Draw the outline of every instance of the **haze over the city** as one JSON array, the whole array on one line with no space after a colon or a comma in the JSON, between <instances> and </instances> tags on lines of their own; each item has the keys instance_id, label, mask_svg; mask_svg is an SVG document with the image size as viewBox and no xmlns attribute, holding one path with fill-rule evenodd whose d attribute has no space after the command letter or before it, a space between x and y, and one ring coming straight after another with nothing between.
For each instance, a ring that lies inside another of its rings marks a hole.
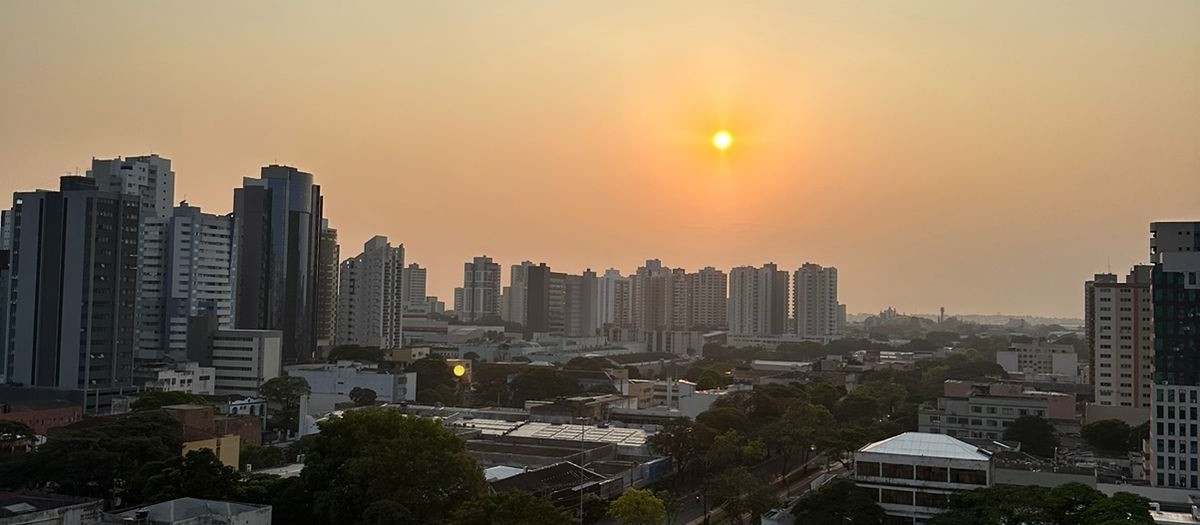
<instances>
[{"instance_id":1,"label":"haze over the city","mask_svg":"<svg viewBox=\"0 0 1200 525\"><path fill-rule=\"evenodd\" d=\"M173 160L177 198L218 214L231 211L233 187L268 163L288 164L315 174L346 257L374 234L405 244L409 259L429 268L430 292L448 301L469 258L486 253L504 266L529 259L569 272L617 267L628 273L649 257L674 267L759 265L772 260L788 270L810 261L839 268L841 301L856 313L894 305L902 311L995 312L1082 317L1082 281L1109 269L1120 274L1147 258L1149 221L1196 218L1200 197L1200 2L927 2L702 4L693 2L517 2L460 4L287 2L252 3L58 2L7 4L0 9L0 194L56 186L55 176L88 169L91 158L157 153ZM727 129L734 139L727 150L713 149L710 137Z\"/></svg>"}]
</instances>

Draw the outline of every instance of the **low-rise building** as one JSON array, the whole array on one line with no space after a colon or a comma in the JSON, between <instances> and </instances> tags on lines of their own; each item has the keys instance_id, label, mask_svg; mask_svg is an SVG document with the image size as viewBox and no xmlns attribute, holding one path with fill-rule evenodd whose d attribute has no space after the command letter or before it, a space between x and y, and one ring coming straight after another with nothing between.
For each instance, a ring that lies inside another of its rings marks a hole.
<instances>
[{"instance_id":1,"label":"low-rise building","mask_svg":"<svg viewBox=\"0 0 1200 525\"><path fill-rule=\"evenodd\" d=\"M202 366L197 362L182 362L180 363L158 363L139 366L134 371L134 381L148 391L184 392L191 394L204 395L215 394L215 368Z\"/></svg>"},{"instance_id":2,"label":"low-rise building","mask_svg":"<svg viewBox=\"0 0 1200 525\"><path fill-rule=\"evenodd\" d=\"M394 403L403 402L412 402L416 400L416 373L392 373L379 370L376 365L347 361L339 361L334 363L288 366L287 370L288 376L304 378L308 383L311 390L308 403L309 414L325 413L333 410L337 404L351 401L349 393L356 388L370 389L375 392L377 401Z\"/></svg>"},{"instance_id":3,"label":"low-rise building","mask_svg":"<svg viewBox=\"0 0 1200 525\"><path fill-rule=\"evenodd\" d=\"M264 505L192 498L181 498L173 500L119 512L105 514L103 525L151 524L156 525L214 525L218 524L237 525L271 525L272 506Z\"/></svg>"},{"instance_id":4,"label":"low-rise building","mask_svg":"<svg viewBox=\"0 0 1200 525\"><path fill-rule=\"evenodd\" d=\"M280 375L281 366L283 333L277 330L218 329L214 315L191 317L188 334L188 359L197 362L203 367L215 368L214 394L256 395L261 384Z\"/></svg>"},{"instance_id":5,"label":"low-rise building","mask_svg":"<svg viewBox=\"0 0 1200 525\"><path fill-rule=\"evenodd\" d=\"M1018 374L1031 380L1051 379L1077 383L1085 379L1080 374L1079 360L1073 346L1069 344L1053 344L1040 339L1013 341L1007 350L997 352L996 361L1010 374Z\"/></svg>"},{"instance_id":6,"label":"low-rise building","mask_svg":"<svg viewBox=\"0 0 1200 525\"><path fill-rule=\"evenodd\" d=\"M24 424L39 435L46 435L49 430L69 425L82 420L83 416L83 411L82 407L68 400L42 400L20 401L0 403L0 421L16 421Z\"/></svg>"},{"instance_id":7,"label":"low-rise building","mask_svg":"<svg viewBox=\"0 0 1200 525\"><path fill-rule=\"evenodd\" d=\"M260 445L262 428L261 418L253 416L216 416L212 406L184 404L164 406L163 410L181 423L184 433L183 455L195 450L211 449L223 465L240 468L240 448L242 443Z\"/></svg>"},{"instance_id":8,"label":"low-rise building","mask_svg":"<svg viewBox=\"0 0 1200 525\"><path fill-rule=\"evenodd\" d=\"M869 444L855 452L854 478L857 486L870 490L887 515L889 524L921 525L940 512L946 506L949 496L957 492L968 491L991 486L993 478L990 455L972 445L943 434L907 432L881 441Z\"/></svg>"},{"instance_id":9,"label":"low-rise building","mask_svg":"<svg viewBox=\"0 0 1200 525\"><path fill-rule=\"evenodd\" d=\"M41 492L20 491L16 492L2 491L0 495L0 525L96 525L100 523L103 500L84 498Z\"/></svg>"},{"instance_id":10,"label":"low-rise building","mask_svg":"<svg viewBox=\"0 0 1200 525\"><path fill-rule=\"evenodd\" d=\"M921 432L943 434L955 437L978 439L1000 439L1008 426L1019 417L1028 415L1045 418L1062 430L1078 431L1078 424L1075 418L1075 397L1070 394L1026 389L1023 385L1010 383L975 383L948 379L944 384L944 395L935 403L926 403L918 409L918 427Z\"/></svg>"}]
</instances>

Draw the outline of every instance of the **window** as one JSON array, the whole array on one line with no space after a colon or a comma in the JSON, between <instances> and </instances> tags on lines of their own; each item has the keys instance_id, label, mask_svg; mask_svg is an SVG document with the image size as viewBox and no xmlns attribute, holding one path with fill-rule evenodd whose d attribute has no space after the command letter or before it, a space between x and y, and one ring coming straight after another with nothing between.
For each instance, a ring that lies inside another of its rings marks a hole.
<instances>
[{"instance_id":1,"label":"window","mask_svg":"<svg viewBox=\"0 0 1200 525\"><path fill-rule=\"evenodd\" d=\"M855 463L856 473L859 476L880 477L880 463L876 462L869 462L859 461Z\"/></svg>"},{"instance_id":2,"label":"window","mask_svg":"<svg viewBox=\"0 0 1200 525\"><path fill-rule=\"evenodd\" d=\"M881 495L880 502L887 504L895 504L913 506L913 492L908 491L885 489L881 489Z\"/></svg>"},{"instance_id":3,"label":"window","mask_svg":"<svg viewBox=\"0 0 1200 525\"><path fill-rule=\"evenodd\" d=\"M987 485L987 472L983 470L963 469L950 469L951 481L957 483L976 485Z\"/></svg>"},{"instance_id":4,"label":"window","mask_svg":"<svg viewBox=\"0 0 1200 525\"><path fill-rule=\"evenodd\" d=\"M948 469L945 467L921 466L916 466L916 479L923 481L944 482L948 482Z\"/></svg>"},{"instance_id":5,"label":"window","mask_svg":"<svg viewBox=\"0 0 1200 525\"><path fill-rule=\"evenodd\" d=\"M884 463L881 465L882 477L904 479L913 479L914 473L913 465L894 464L888 463Z\"/></svg>"},{"instance_id":6,"label":"window","mask_svg":"<svg viewBox=\"0 0 1200 525\"><path fill-rule=\"evenodd\" d=\"M916 506L927 507L942 508L946 506L948 498L946 494L922 492L915 492L915 502Z\"/></svg>"}]
</instances>

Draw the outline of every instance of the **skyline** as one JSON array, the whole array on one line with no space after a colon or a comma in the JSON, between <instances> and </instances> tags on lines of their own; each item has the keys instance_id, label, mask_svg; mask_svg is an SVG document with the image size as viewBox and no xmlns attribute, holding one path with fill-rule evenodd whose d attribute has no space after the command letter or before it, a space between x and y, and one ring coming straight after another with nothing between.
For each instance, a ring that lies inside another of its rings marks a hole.
<instances>
[{"instance_id":1,"label":"skyline","mask_svg":"<svg viewBox=\"0 0 1200 525\"><path fill-rule=\"evenodd\" d=\"M777 4L751 13L681 3L611 8L529 2L467 9L379 5L353 13L315 4L224 6L127 4L13 4L0 22L0 142L2 194L57 187L57 176L99 158L157 153L173 160L177 197L214 214L232 211L233 189L267 163L286 164L314 174L345 255L354 255L373 234L404 244L409 260L430 269L429 292L450 304L465 261L486 253L506 268L527 259L570 273L616 267L629 274L647 258L690 270L776 263L790 272L807 261L839 268L842 300L851 312L874 312L890 305L907 312L993 313L1083 317L1083 282L1105 270L1122 276L1133 263L1148 261L1149 222L1196 219L1200 166L1200 4L1161 2L1153 10L1104 2L963 6L933 1L935 17L898 3L846 6ZM726 154L714 152L707 143L715 130L727 128L738 139ZM118 23L138 30L96 32Z\"/></svg>"}]
</instances>

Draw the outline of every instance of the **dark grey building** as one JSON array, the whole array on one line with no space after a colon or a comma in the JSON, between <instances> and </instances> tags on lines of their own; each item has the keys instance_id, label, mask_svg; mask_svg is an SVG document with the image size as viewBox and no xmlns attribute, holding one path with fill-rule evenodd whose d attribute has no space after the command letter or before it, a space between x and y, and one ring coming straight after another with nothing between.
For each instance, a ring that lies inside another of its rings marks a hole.
<instances>
[{"instance_id":1,"label":"dark grey building","mask_svg":"<svg viewBox=\"0 0 1200 525\"><path fill-rule=\"evenodd\" d=\"M25 385L101 392L131 387L135 344L135 307L140 197L98 189L96 181L84 177L62 176L59 191L16 192L13 199L9 291L13 306L8 312L9 380Z\"/></svg>"},{"instance_id":2,"label":"dark grey building","mask_svg":"<svg viewBox=\"0 0 1200 525\"><path fill-rule=\"evenodd\" d=\"M262 168L260 179L245 178L243 184L234 194L234 242L235 292L234 323L236 328L279 330L283 332L283 358L286 363L313 359L317 341L318 281L323 212L320 187L313 183L313 176L289 166L270 165Z\"/></svg>"},{"instance_id":3,"label":"dark grey building","mask_svg":"<svg viewBox=\"0 0 1200 525\"><path fill-rule=\"evenodd\" d=\"M323 219L322 224L320 243L318 250L319 255L317 295L317 306L316 337L318 344L323 350L327 350L333 346L336 328L339 285L340 251L337 230L328 226L328 221Z\"/></svg>"}]
</instances>

